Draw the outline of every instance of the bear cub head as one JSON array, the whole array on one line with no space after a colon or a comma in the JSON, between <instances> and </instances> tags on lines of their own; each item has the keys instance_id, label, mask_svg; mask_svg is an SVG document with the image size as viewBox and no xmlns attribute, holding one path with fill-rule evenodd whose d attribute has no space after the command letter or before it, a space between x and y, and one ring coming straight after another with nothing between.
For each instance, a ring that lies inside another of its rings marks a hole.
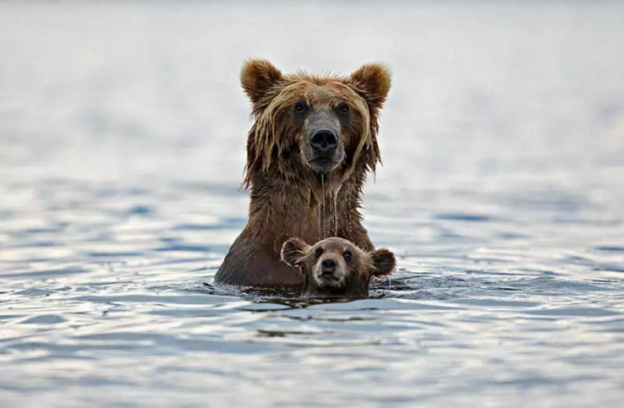
<instances>
[{"instance_id":1,"label":"bear cub head","mask_svg":"<svg viewBox=\"0 0 624 408\"><path fill-rule=\"evenodd\" d=\"M395 267L395 258L393 253L386 249L379 249L368 252L361 249L349 241L338 237L323 239L312 246L297 238L291 238L284 243L281 252L281 259L290 266L298 267L304 276L304 282L303 296L314 297L364 298L368 296L370 283L372 276L379 277L391 274Z\"/></svg>"}]
</instances>

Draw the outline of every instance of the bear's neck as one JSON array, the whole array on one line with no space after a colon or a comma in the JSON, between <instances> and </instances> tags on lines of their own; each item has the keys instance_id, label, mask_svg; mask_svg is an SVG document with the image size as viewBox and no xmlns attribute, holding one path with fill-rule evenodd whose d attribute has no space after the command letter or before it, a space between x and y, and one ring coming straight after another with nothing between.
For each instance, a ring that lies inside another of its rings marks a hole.
<instances>
[{"instance_id":1,"label":"bear's neck","mask_svg":"<svg viewBox=\"0 0 624 408\"><path fill-rule=\"evenodd\" d=\"M315 174L304 180L296 179L287 179L276 174L260 175L252 180L248 223L246 229L256 234L255 239L279 252L283 242L292 237L300 238L311 244L328 237L335 236L347 239L366 250L373 250L372 244L361 224L361 216L359 211L361 191L365 180L365 172L357 172L346 180L341 180L340 176L331 174L323 176Z\"/></svg>"}]
</instances>

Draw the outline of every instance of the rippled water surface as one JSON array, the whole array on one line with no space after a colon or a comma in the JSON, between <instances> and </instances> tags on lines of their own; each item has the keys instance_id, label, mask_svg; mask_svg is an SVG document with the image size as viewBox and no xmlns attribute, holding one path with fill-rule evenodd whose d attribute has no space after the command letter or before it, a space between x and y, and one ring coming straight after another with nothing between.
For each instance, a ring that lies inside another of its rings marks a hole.
<instances>
[{"instance_id":1,"label":"rippled water surface","mask_svg":"<svg viewBox=\"0 0 624 408\"><path fill-rule=\"evenodd\" d=\"M624 15L622 2L553 2L422 2L245 5L146 3L79 5L0 5L0 402L2 407L164 406L284 407L288 406L521 407L619 407L624 396ZM310 304L301 300L246 294L213 286L212 279L229 246L245 224L248 194L240 190L249 107L236 78L242 60L254 56L269 58L286 71L306 68L346 73L373 59L392 65L395 83L382 118L380 141L385 164L366 188L364 220L376 245L389 247L397 253L399 269L390 281L378 283L367 300Z\"/></svg>"}]
</instances>

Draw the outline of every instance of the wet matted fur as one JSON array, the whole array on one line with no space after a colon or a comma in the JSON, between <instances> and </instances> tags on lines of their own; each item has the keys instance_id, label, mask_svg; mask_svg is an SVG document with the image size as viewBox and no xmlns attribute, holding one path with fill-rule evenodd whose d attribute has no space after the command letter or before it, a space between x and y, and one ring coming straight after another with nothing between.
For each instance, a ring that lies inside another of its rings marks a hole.
<instances>
[{"instance_id":1,"label":"wet matted fur","mask_svg":"<svg viewBox=\"0 0 624 408\"><path fill-rule=\"evenodd\" d=\"M254 123L248 136L246 172L244 186L251 190L248 223L230 249L215 278L218 283L263 287L290 287L303 285L302 275L294 268L280 262L280 250L283 242L291 237L299 237L308 242L316 242L328 236L337 236L347 239L366 251L373 249L359 211L363 186L368 173L374 171L381 158L377 141L379 112L385 101L391 83L389 70L381 64L365 64L349 76L322 76L300 73L285 75L266 60L250 60L244 64L241 73L241 85L251 100ZM334 127L339 134L339 147L333 161L316 161L308 139L315 126L314 116L323 115L324 121Z\"/></svg>"}]
</instances>

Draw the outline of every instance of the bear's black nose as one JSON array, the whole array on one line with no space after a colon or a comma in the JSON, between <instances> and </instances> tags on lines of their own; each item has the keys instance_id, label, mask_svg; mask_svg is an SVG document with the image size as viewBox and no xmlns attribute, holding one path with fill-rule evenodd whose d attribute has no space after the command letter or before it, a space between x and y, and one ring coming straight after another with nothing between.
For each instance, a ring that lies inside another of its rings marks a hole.
<instances>
[{"instance_id":1,"label":"bear's black nose","mask_svg":"<svg viewBox=\"0 0 624 408\"><path fill-rule=\"evenodd\" d=\"M331 258L327 258L322 261L321 264L323 274L333 274L333 273L338 265L338 263L336 259Z\"/></svg>"},{"instance_id":2,"label":"bear's black nose","mask_svg":"<svg viewBox=\"0 0 624 408\"><path fill-rule=\"evenodd\" d=\"M313 149L320 153L328 153L336 149L338 145L339 140L337 134L333 131L329 129L322 129L315 131L310 141L310 144Z\"/></svg>"}]
</instances>

